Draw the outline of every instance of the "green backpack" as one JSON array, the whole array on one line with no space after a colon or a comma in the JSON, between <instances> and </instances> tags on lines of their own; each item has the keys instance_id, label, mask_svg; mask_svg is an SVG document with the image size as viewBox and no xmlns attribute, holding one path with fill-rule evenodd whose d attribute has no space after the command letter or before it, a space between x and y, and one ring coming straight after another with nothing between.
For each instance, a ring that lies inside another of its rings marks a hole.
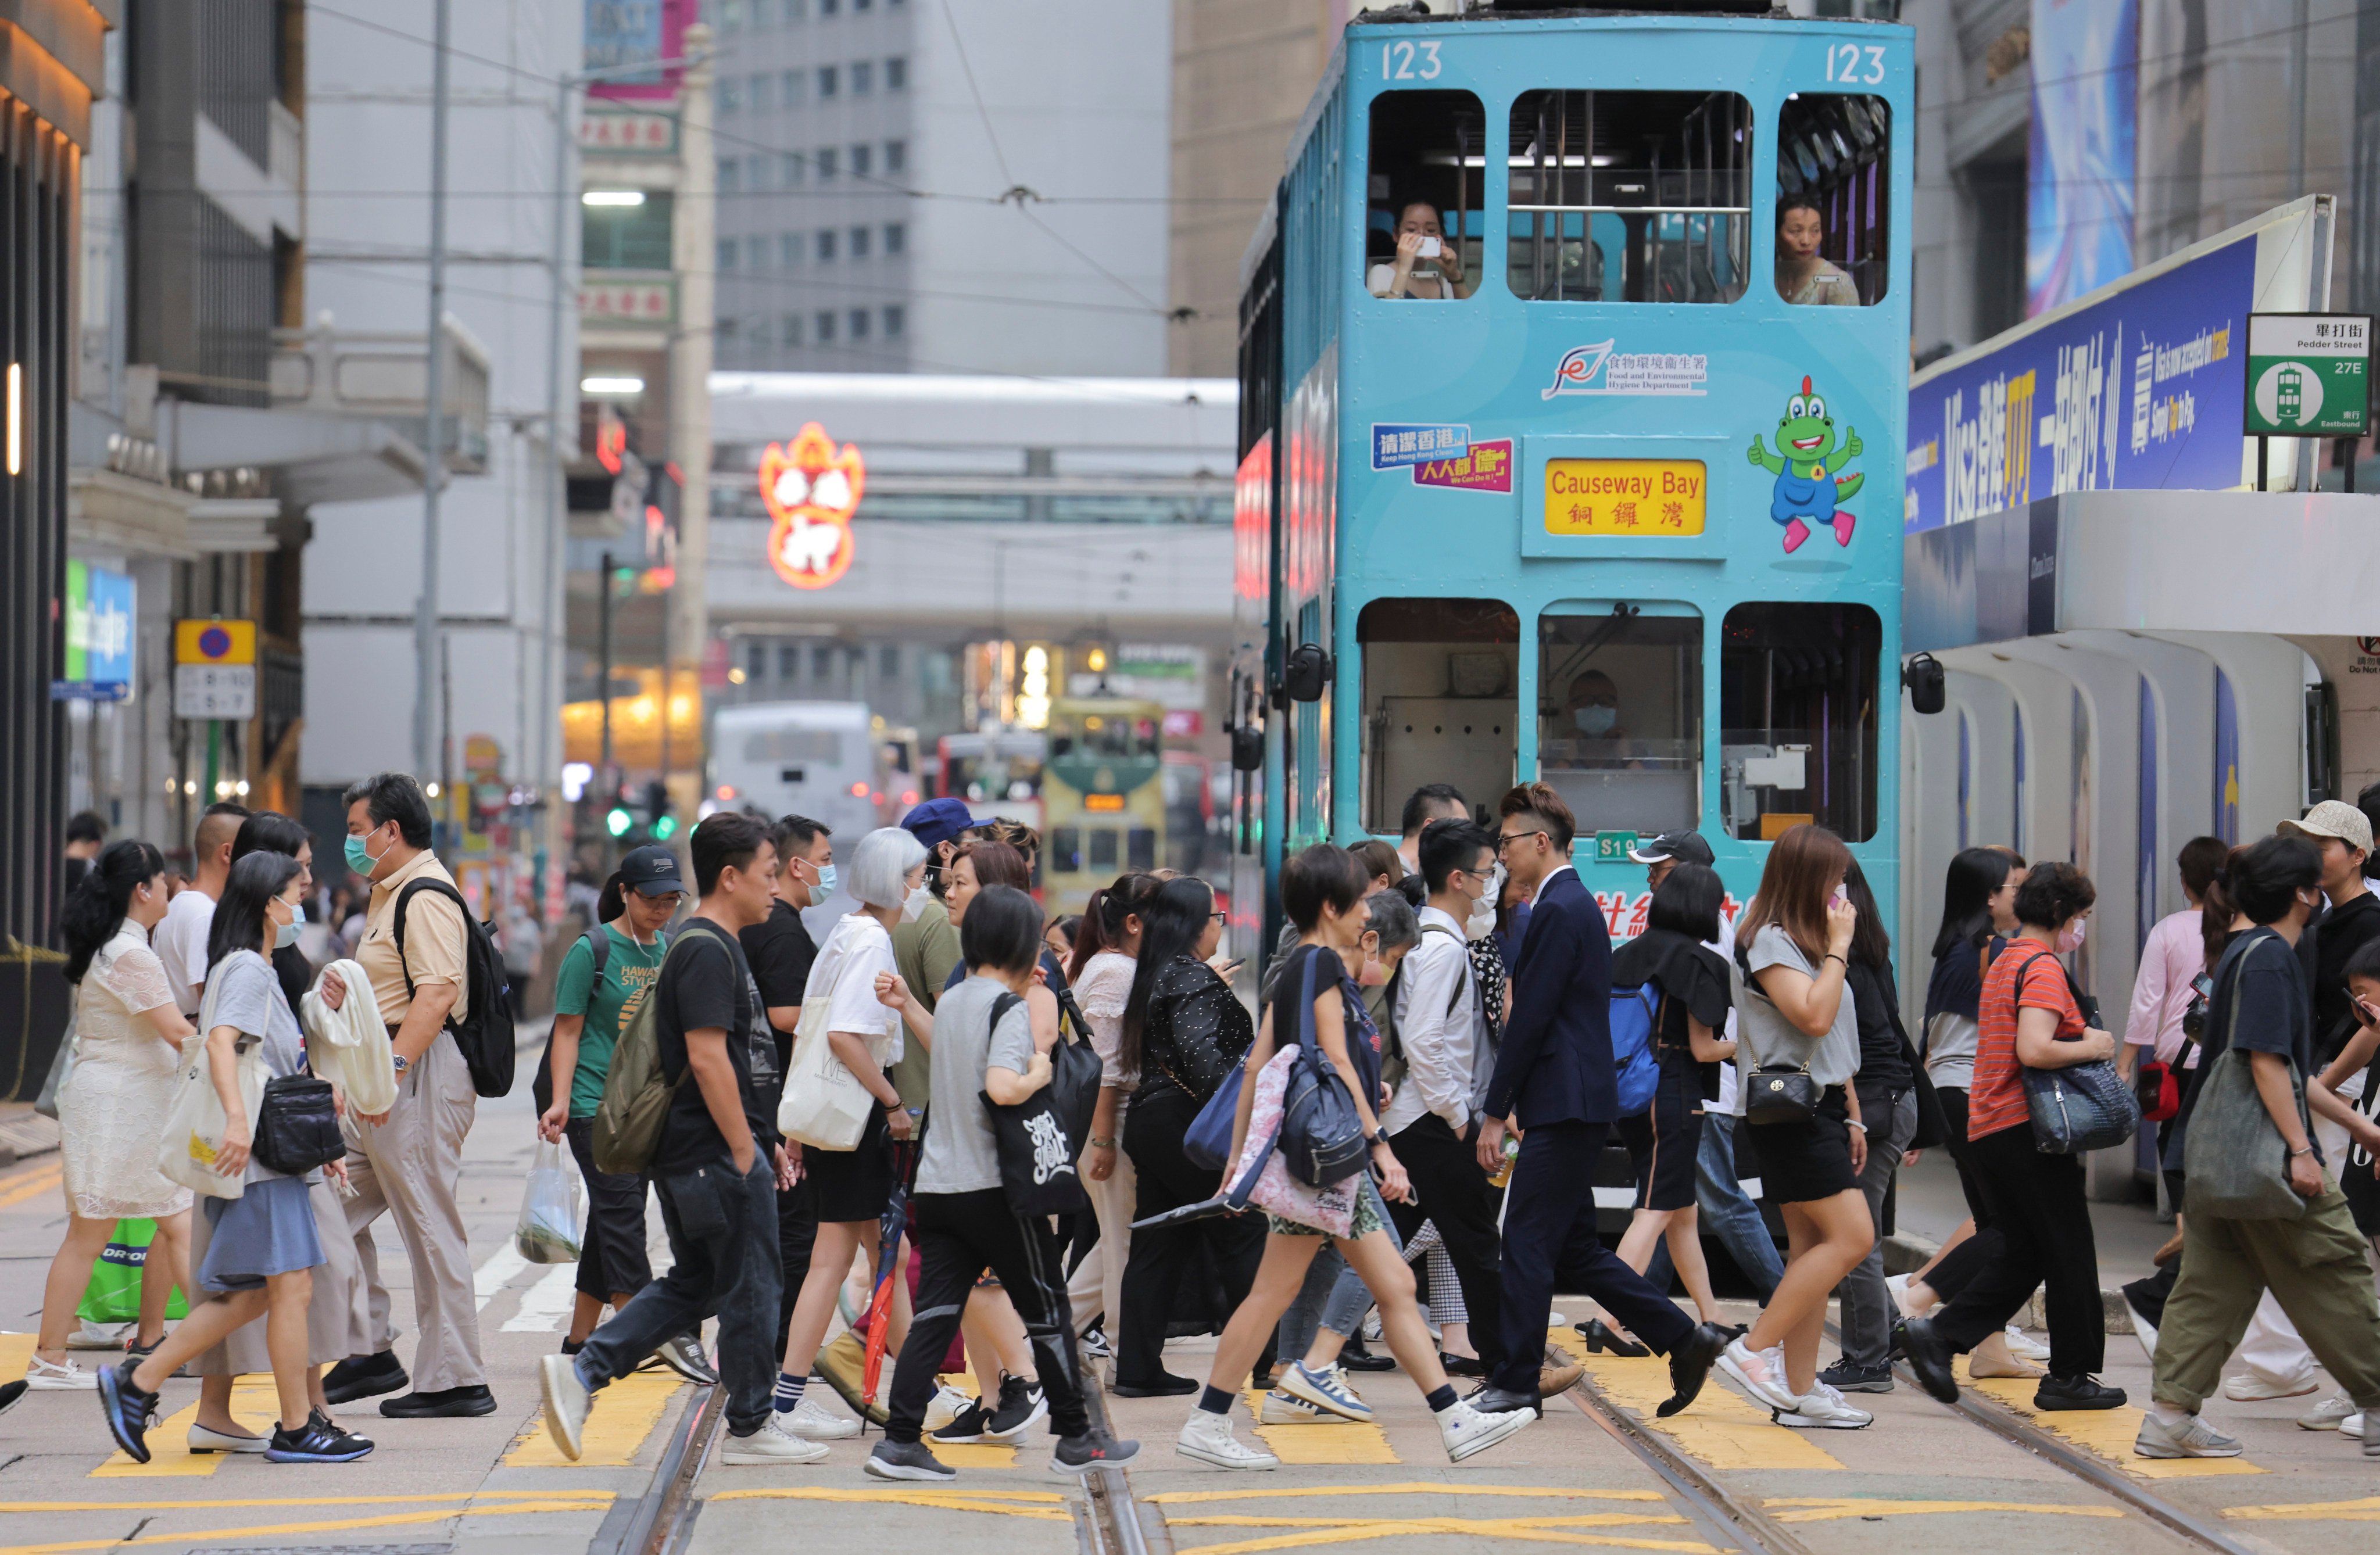
<instances>
[{"instance_id":1,"label":"green backpack","mask_svg":"<svg viewBox=\"0 0 2380 1555\"><path fill-rule=\"evenodd\" d=\"M674 1080L664 1076L659 1048L656 1014L658 997L647 997L623 1029L614 1046L601 1099L592 1122L592 1151L597 1170L607 1173L645 1173L652 1161L674 1096L690 1072L690 1065ZM700 937L726 943L716 932L689 922L679 930L656 975L656 987L668 964L690 940Z\"/></svg>"}]
</instances>

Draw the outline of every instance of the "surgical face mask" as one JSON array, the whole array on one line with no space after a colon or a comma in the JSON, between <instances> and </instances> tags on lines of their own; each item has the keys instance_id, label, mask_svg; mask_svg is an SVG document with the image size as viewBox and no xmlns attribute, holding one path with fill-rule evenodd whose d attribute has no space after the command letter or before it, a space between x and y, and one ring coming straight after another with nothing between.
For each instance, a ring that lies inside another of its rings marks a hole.
<instances>
[{"instance_id":1,"label":"surgical face mask","mask_svg":"<svg viewBox=\"0 0 2380 1555\"><path fill-rule=\"evenodd\" d=\"M1588 706L1574 710L1572 715L1575 726L1582 733L1592 737L1608 734L1616 724L1617 714L1615 708L1605 706Z\"/></svg>"},{"instance_id":2,"label":"surgical face mask","mask_svg":"<svg viewBox=\"0 0 2380 1555\"><path fill-rule=\"evenodd\" d=\"M307 920L303 904L284 904L291 909L292 919L288 924L276 926L275 948L288 948L297 944L301 930Z\"/></svg>"},{"instance_id":3,"label":"surgical face mask","mask_svg":"<svg viewBox=\"0 0 2380 1555\"><path fill-rule=\"evenodd\" d=\"M928 905L932 900L931 892L921 882L910 890L905 901L903 908L903 921L907 922L916 921L922 914Z\"/></svg>"},{"instance_id":4,"label":"surgical face mask","mask_svg":"<svg viewBox=\"0 0 2380 1555\"><path fill-rule=\"evenodd\" d=\"M351 871L369 878L379 860L369 852L366 837L351 834L344 840L343 850L345 860Z\"/></svg>"},{"instance_id":5,"label":"surgical face mask","mask_svg":"<svg viewBox=\"0 0 2380 1555\"><path fill-rule=\"evenodd\" d=\"M2055 947L2058 954L2069 954L2080 948L2084 942L2087 920L2078 918L2058 933Z\"/></svg>"},{"instance_id":6,"label":"surgical face mask","mask_svg":"<svg viewBox=\"0 0 2380 1555\"><path fill-rule=\"evenodd\" d=\"M1499 864L1493 868L1487 880L1487 889L1473 904L1464 929L1466 940L1476 941L1492 932L1495 926L1497 907L1504 881L1502 867Z\"/></svg>"},{"instance_id":7,"label":"surgical face mask","mask_svg":"<svg viewBox=\"0 0 2380 1555\"><path fill-rule=\"evenodd\" d=\"M832 895L837 889L838 878L835 866L830 863L814 867L818 878L812 889L814 901L822 902Z\"/></svg>"}]
</instances>

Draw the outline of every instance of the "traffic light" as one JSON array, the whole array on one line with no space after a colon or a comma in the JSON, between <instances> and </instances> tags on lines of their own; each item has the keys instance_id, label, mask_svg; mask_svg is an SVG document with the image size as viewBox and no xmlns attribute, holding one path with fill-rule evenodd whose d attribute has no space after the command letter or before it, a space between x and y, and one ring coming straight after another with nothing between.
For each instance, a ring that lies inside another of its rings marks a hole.
<instances>
[{"instance_id":1,"label":"traffic light","mask_svg":"<svg viewBox=\"0 0 2380 1555\"><path fill-rule=\"evenodd\" d=\"M644 793L644 806L648 816L650 837L657 843L669 841L676 829L676 821L671 811L671 797L663 782L654 781L647 784Z\"/></svg>"},{"instance_id":2,"label":"traffic light","mask_svg":"<svg viewBox=\"0 0 2380 1555\"><path fill-rule=\"evenodd\" d=\"M633 818L624 803L615 802L608 811L605 823L609 834L615 838L624 836L633 824Z\"/></svg>"}]
</instances>

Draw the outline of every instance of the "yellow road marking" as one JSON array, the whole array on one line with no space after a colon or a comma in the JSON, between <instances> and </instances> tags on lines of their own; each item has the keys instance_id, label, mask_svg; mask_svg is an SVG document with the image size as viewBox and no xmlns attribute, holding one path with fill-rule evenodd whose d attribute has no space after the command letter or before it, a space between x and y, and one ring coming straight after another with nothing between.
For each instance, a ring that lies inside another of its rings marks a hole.
<instances>
[{"instance_id":1,"label":"yellow road marking","mask_svg":"<svg viewBox=\"0 0 2380 1555\"><path fill-rule=\"evenodd\" d=\"M37 1344L38 1336L30 1333L0 1333L0 1381L13 1380L24 1377Z\"/></svg>"},{"instance_id":2,"label":"yellow road marking","mask_svg":"<svg viewBox=\"0 0 2380 1555\"><path fill-rule=\"evenodd\" d=\"M1160 1492L1137 1498L1150 1503L1184 1504L1213 1501L1282 1498L1302 1500L1336 1496L1431 1495L1485 1497L1582 1499L1660 1502L1665 1497L1653 1490L1517 1487L1435 1481L1258 1489L1190 1490Z\"/></svg>"},{"instance_id":3,"label":"yellow road marking","mask_svg":"<svg viewBox=\"0 0 2380 1555\"><path fill-rule=\"evenodd\" d=\"M722 1490L705 1497L708 1503L747 1499L783 1499L849 1503L889 1503L916 1505L933 1509L989 1512L1037 1520L1072 1523L1072 1513L1062 1506L1063 1497L1056 1493L1002 1490L940 1491L929 1489L864 1489L824 1488L757 1488Z\"/></svg>"},{"instance_id":4,"label":"yellow road marking","mask_svg":"<svg viewBox=\"0 0 2380 1555\"><path fill-rule=\"evenodd\" d=\"M68 1555L77 1551L172 1543L188 1543L349 1531L365 1528L421 1525L465 1517L600 1511L609 1503L584 1497L530 1499L485 1506L450 1506L429 1511L370 1517L143 1535L136 1537L61 1541L0 1546L0 1555Z\"/></svg>"},{"instance_id":5,"label":"yellow road marking","mask_svg":"<svg viewBox=\"0 0 2380 1555\"><path fill-rule=\"evenodd\" d=\"M997 1443L961 1443L957 1444L933 1444L930 1449L934 1455L947 1465L955 1468L1009 1469L1015 1467L1018 1449L1012 1445Z\"/></svg>"},{"instance_id":6,"label":"yellow road marking","mask_svg":"<svg viewBox=\"0 0 2380 1555\"><path fill-rule=\"evenodd\" d=\"M1791 1508L1775 1514L1779 1523L1822 1522L1855 1517L1955 1512L2002 1512L2119 1519L2124 1515L2120 1509L2103 1506L1983 1500L1906 1500L1878 1498L1770 1498L1763 1503L1767 1508Z\"/></svg>"},{"instance_id":7,"label":"yellow road marking","mask_svg":"<svg viewBox=\"0 0 2380 1555\"><path fill-rule=\"evenodd\" d=\"M1378 1422L1343 1419L1330 1423L1302 1422L1284 1425L1256 1425L1256 1433L1284 1465L1349 1465L1390 1464L1401 1463ZM1245 1394L1251 1416L1259 1415L1267 1391L1251 1388Z\"/></svg>"},{"instance_id":8,"label":"yellow road marking","mask_svg":"<svg viewBox=\"0 0 2380 1555\"><path fill-rule=\"evenodd\" d=\"M607 1506L617 1493L601 1489L557 1489L528 1491L487 1490L370 1497L331 1497L0 1501L0 1512L27 1512L140 1510L154 1511L318 1506L370 1506L475 1500L584 1500L594 1506Z\"/></svg>"},{"instance_id":9,"label":"yellow road marking","mask_svg":"<svg viewBox=\"0 0 2380 1555\"><path fill-rule=\"evenodd\" d=\"M1252 1555L1256 1552L1418 1535L1439 1534L1467 1538L1505 1538L1524 1541L1713 1555L1714 1547L1700 1539L1670 1539L1643 1535L1596 1534L1572 1531L1577 1528L1646 1521L1683 1524L1684 1519L1674 1514L1636 1517L1616 1514L1529 1518L1407 1518L1342 1523L1325 1519L1212 1517L1168 1520L1171 1526L1257 1526L1298 1527L1305 1531L1190 1547L1196 1555Z\"/></svg>"},{"instance_id":10,"label":"yellow road marking","mask_svg":"<svg viewBox=\"0 0 2380 1555\"><path fill-rule=\"evenodd\" d=\"M1668 1436L1691 1455L1712 1468L1725 1470L1841 1470L1845 1465L1813 1441L1808 1433L1777 1426L1766 1411L1731 1391L1714 1374L1688 1410L1665 1419L1658 1416L1655 1409L1673 1392L1666 1360L1655 1355L1631 1359L1587 1352L1583 1339L1572 1329L1562 1326L1550 1329L1548 1342L1567 1351L1585 1367L1607 1399L1635 1413L1642 1425Z\"/></svg>"},{"instance_id":11,"label":"yellow road marking","mask_svg":"<svg viewBox=\"0 0 2380 1555\"><path fill-rule=\"evenodd\" d=\"M198 1454L188 1450L188 1433L199 1416L200 1405L195 1401L147 1433L152 1457L147 1464L137 1464L119 1449L90 1474L94 1478L212 1476L230 1453ZM279 1423L279 1400L271 1373L244 1375L235 1379L231 1403L234 1420L260 1434L269 1435Z\"/></svg>"},{"instance_id":12,"label":"yellow road marking","mask_svg":"<svg viewBox=\"0 0 2380 1555\"><path fill-rule=\"evenodd\" d=\"M26 1174L0 1180L0 1209L11 1208L62 1185L62 1163L55 1162Z\"/></svg>"},{"instance_id":13,"label":"yellow road marking","mask_svg":"<svg viewBox=\"0 0 2380 1555\"><path fill-rule=\"evenodd\" d=\"M2241 1458L2155 1460L2139 1457L2131 1451L2145 1412L2130 1404L2110 1410L2039 1412L2032 1404L2037 1379L1977 1379L1967 1374L1967 1362L1961 1357L1957 1367L1960 1381L2042 1428L2128 1472L2150 1478L2260 1475L2267 1471Z\"/></svg>"},{"instance_id":14,"label":"yellow road marking","mask_svg":"<svg viewBox=\"0 0 2380 1555\"><path fill-rule=\"evenodd\" d=\"M2243 1520L2313 1520L2380 1521L2380 1497L2368 1497L2350 1500L2239 1506L2222 1509L2222 1514L2225 1518Z\"/></svg>"},{"instance_id":15,"label":"yellow road marking","mask_svg":"<svg viewBox=\"0 0 2380 1555\"><path fill-rule=\"evenodd\" d=\"M575 1461L564 1457L553 1444L541 1406L503 1461L506 1467L585 1467L634 1465L644 1444L678 1391L687 1385L673 1372L660 1370L633 1372L615 1380L593 1396L589 1414L582 1428L580 1457Z\"/></svg>"}]
</instances>

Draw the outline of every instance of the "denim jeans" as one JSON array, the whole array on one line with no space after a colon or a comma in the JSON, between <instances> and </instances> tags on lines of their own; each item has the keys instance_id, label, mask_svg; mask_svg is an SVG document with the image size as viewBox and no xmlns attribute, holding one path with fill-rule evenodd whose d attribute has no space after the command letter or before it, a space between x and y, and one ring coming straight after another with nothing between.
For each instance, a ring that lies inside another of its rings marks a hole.
<instances>
[{"instance_id":1,"label":"denim jeans","mask_svg":"<svg viewBox=\"0 0 2380 1555\"><path fill-rule=\"evenodd\" d=\"M1758 1209L1741 1188L1735 1165L1735 1134L1740 1119L1713 1109L1707 1111L1697 1156L1697 1194L1700 1224L1717 1237L1738 1266L1754 1282L1765 1305L1783 1275L1783 1263Z\"/></svg>"},{"instance_id":2,"label":"denim jeans","mask_svg":"<svg viewBox=\"0 0 2380 1555\"><path fill-rule=\"evenodd\" d=\"M775 1342L782 1280L774 1172L765 1151L740 1180L727 1161L653 1179L674 1262L671 1270L638 1292L627 1306L596 1329L577 1358L577 1374L591 1391L637 1368L664 1340L695 1330L705 1317L719 1318L714 1360L729 1395L726 1415L732 1433L747 1436L770 1419L780 1351Z\"/></svg>"},{"instance_id":3,"label":"denim jeans","mask_svg":"<svg viewBox=\"0 0 2380 1555\"><path fill-rule=\"evenodd\" d=\"M1314 1341L1318 1326L1347 1337L1354 1335L1375 1299L1354 1269L1345 1261L1333 1240L1326 1244L1310 1264L1301 1292L1279 1322L1277 1353L1283 1361L1302 1359ZM1367 1174L1362 1186L1392 1243L1402 1254L1402 1241Z\"/></svg>"},{"instance_id":4,"label":"denim jeans","mask_svg":"<svg viewBox=\"0 0 2380 1555\"><path fill-rule=\"evenodd\" d=\"M1894 1172L1916 1131L1919 1116L1914 1090L1904 1092L1888 1108L1886 1092L1862 1093L1861 1112L1868 1126L1866 1163L1859 1178L1877 1235L1875 1245L1836 1288L1841 1306L1841 1358L1847 1364L1871 1370L1888 1367L1891 1322L1895 1308L1885 1283L1881 1225L1884 1200Z\"/></svg>"}]
</instances>

